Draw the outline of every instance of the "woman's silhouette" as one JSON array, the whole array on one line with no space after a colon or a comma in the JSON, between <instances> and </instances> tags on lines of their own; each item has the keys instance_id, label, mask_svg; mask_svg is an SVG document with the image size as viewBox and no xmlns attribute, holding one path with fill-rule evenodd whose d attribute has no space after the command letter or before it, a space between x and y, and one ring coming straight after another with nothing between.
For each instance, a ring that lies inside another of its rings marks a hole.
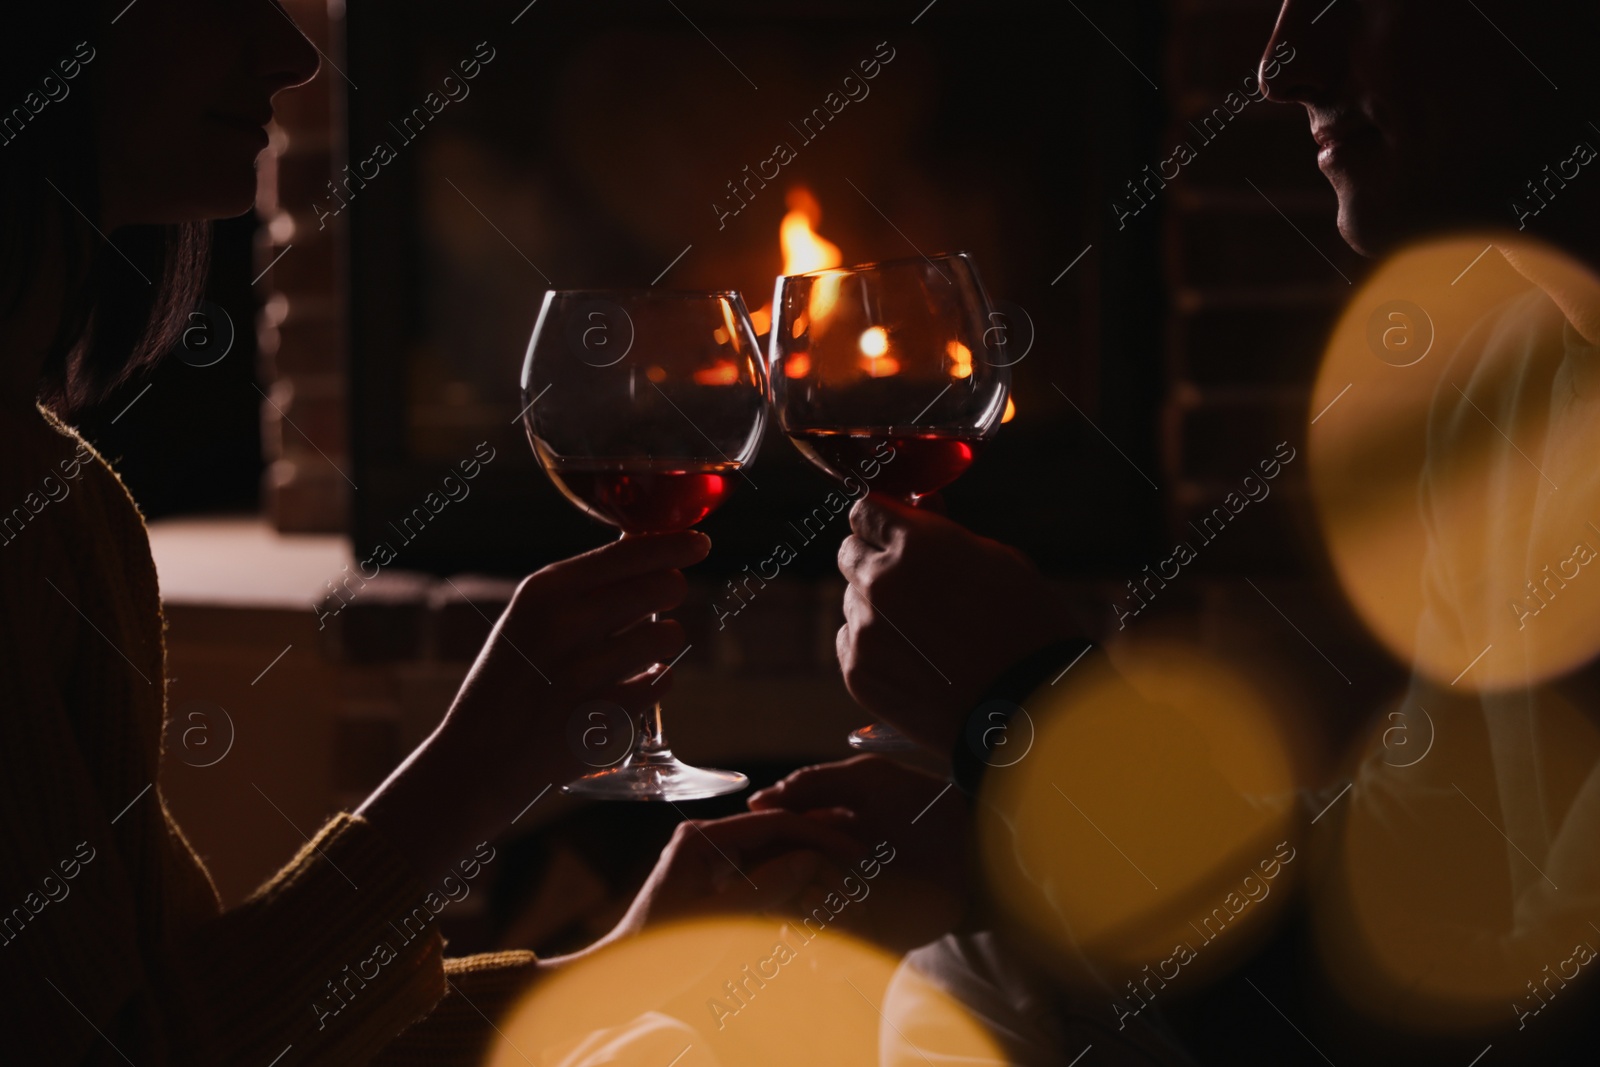
<instances>
[{"instance_id":1,"label":"woman's silhouette","mask_svg":"<svg viewBox=\"0 0 1600 1067\"><path fill-rule=\"evenodd\" d=\"M0 591L0 827L7 853L0 875L0 988L11 1020L1 1044L7 1062L270 1063L292 1046L293 1062L364 1063L386 1047L386 1061L475 1062L489 1019L547 963L523 952L445 961L433 907L528 799L531 783L568 780L585 769L561 741L568 709L597 697L640 711L659 690L644 671L683 648L680 626L648 619L683 598L682 568L703 558L710 542L697 532L628 539L542 570L523 581L440 726L356 812L330 820L281 873L240 906L223 912L206 870L165 808L158 783L165 691L163 624L157 582L141 514L111 468L69 425L75 413L170 350L202 287L209 220L249 211L274 95L315 75L318 55L275 0L117 0L15 5L0 43ZM788 813L740 816L765 835L827 836L819 824ZM651 885L684 895L685 848L677 840Z\"/></svg>"}]
</instances>

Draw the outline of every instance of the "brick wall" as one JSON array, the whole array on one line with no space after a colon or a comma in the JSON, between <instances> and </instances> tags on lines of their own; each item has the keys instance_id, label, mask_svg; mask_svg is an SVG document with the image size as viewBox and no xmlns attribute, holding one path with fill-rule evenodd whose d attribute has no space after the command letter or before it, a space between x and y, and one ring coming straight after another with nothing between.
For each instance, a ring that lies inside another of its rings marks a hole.
<instances>
[{"instance_id":1,"label":"brick wall","mask_svg":"<svg viewBox=\"0 0 1600 1067\"><path fill-rule=\"evenodd\" d=\"M1267 101L1247 103L1225 122L1202 123L1218 107L1232 114L1226 98L1254 74L1279 8L1274 0L1176 0L1172 9L1164 88L1172 104L1164 151L1186 141L1197 153L1166 190L1163 245L1170 309L1166 348L1169 389L1163 414L1162 449L1167 483L1175 487L1169 499L1169 525L1175 534L1213 506L1282 440L1302 451L1309 391L1326 331L1360 279L1363 261L1345 246L1335 227L1336 199L1318 170L1303 108ZM1278 491L1252 519L1217 540L1209 565L1230 568L1238 563L1287 565L1297 558L1304 539L1304 463L1290 464ZM1293 73L1291 59L1279 79Z\"/></svg>"},{"instance_id":2,"label":"brick wall","mask_svg":"<svg viewBox=\"0 0 1600 1067\"><path fill-rule=\"evenodd\" d=\"M1184 639L1233 662L1270 693L1306 781L1338 761L1349 738L1404 687L1405 670L1374 644L1323 563L1320 536L1307 489L1309 397L1327 334L1366 273L1365 261L1350 250L1336 230L1337 199L1318 167L1304 108L1265 100L1238 104L1271 35L1279 5L1275 0L1171 0L1163 89L1170 106L1163 152L1187 141L1196 156L1163 191L1162 258L1168 297L1165 356L1167 390L1160 423L1168 534L1200 547L1193 577L1160 594L1171 614L1139 623L1174 628ZM1194 526L1285 440L1297 451L1262 503L1252 503L1209 542L1196 534ZM1198 130L1218 107L1236 115ZM1282 66L1276 83L1293 76L1293 59Z\"/></svg>"},{"instance_id":3,"label":"brick wall","mask_svg":"<svg viewBox=\"0 0 1600 1067\"><path fill-rule=\"evenodd\" d=\"M257 325L262 389L268 394L261 404L264 453L267 463L262 490L264 509L278 530L288 532L345 531L349 507L350 473L340 232L333 224L320 230L310 206L335 171L342 144L338 131L346 83L339 69L338 22L329 12L343 7L327 0L284 0L286 9L324 55L322 70L310 84L278 95L271 148L261 158L257 210L262 222L255 255L263 306Z\"/></svg>"}]
</instances>

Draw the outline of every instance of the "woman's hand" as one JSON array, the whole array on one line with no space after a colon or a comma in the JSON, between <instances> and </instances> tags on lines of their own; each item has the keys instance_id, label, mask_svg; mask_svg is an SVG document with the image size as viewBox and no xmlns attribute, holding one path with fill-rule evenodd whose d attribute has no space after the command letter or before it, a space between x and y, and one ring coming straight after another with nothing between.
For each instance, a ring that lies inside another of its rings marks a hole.
<instances>
[{"instance_id":1,"label":"woman's hand","mask_svg":"<svg viewBox=\"0 0 1600 1067\"><path fill-rule=\"evenodd\" d=\"M844 599L845 624L837 633L836 648L846 687L865 709L942 755L951 752L970 713L986 690L1006 669L1039 648L1073 634L1076 629L1055 589L1026 557L1013 548L972 533L944 517L869 495L856 503L849 514L853 535L844 541L838 553L838 568L849 584Z\"/></svg>"},{"instance_id":2,"label":"woman's hand","mask_svg":"<svg viewBox=\"0 0 1600 1067\"><path fill-rule=\"evenodd\" d=\"M877 755L861 755L842 761L803 768L747 798L750 809L760 812L823 813L836 822L842 809L849 819L836 824L882 861L875 878L864 881L869 894L861 901L862 933L894 951L902 953L954 930L965 913L970 889L969 863L970 821L966 798L940 779ZM838 884L824 887L839 892Z\"/></svg>"},{"instance_id":3,"label":"woman's hand","mask_svg":"<svg viewBox=\"0 0 1600 1067\"><path fill-rule=\"evenodd\" d=\"M544 568L524 579L491 633L441 725L358 810L411 856L416 874L427 881L450 866L469 845L492 837L547 784L567 780L588 769L568 744L566 727L573 710L597 699L614 703L636 716L666 689L666 680L645 672L654 664L672 661L685 644L681 626L672 620L649 621L649 615L677 607L687 588L681 569L705 558L710 539L693 531L629 537Z\"/></svg>"},{"instance_id":4,"label":"woman's hand","mask_svg":"<svg viewBox=\"0 0 1600 1067\"><path fill-rule=\"evenodd\" d=\"M851 817L844 811L817 811L805 816L775 809L712 820L686 820L680 824L621 922L600 944L610 943L661 922L715 913L795 913L802 897L816 885L826 870L849 867L867 854L868 849L838 825Z\"/></svg>"},{"instance_id":5,"label":"woman's hand","mask_svg":"<svg viewBox=\"0 0 1600 1067\"><path fill-rule=\"evenodd\" d=\"M587 770L565 743L566 718L572 710L592 700L612 701L637 716L662 694L669 679L643 673L655 664L670 662L684 647L683 627L673 620L649 621L649 615L678 607L687 587L680 569L704 559L710 540L698 532L632 536L547 567L524 579L485 643L440 729L441 741L474 753L475 759L520 761L528 775L543 771L548 777ZM510 801L527 789L529 778L520 776ZM563 772L546 768L553 755L565 766ZM495 756L509 747L517 750L508 757Z\"/></svg>"},{"instance_id":6,"label":"woman's hand","mask_svg":"<svg viewBox=\"0 0 1600 1067\"><path fill-rule=\"evenodd\" d=\"M967 897L968 816L964 797L945 794L946 782L877 756L860 756L845 761L805 768L750 797L751 813L713 820L688 820L680 824L623 919L605 938L577 955L583 956L662 922L707 915L760 913L794 922L810 919L903 952L952 930L964 913Z\"/></svg>"}]
</instances>

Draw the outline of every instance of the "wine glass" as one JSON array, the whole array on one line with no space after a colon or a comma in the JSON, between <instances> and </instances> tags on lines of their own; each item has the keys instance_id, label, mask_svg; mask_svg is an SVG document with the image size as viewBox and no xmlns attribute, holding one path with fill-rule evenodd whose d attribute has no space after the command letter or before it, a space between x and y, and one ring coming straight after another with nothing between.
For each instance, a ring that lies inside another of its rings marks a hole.
<instances>
[{"instance_id":1,"label":"wine glass","mask_svg":"<svg viewBox=\"0 0 1600 1067\"><path fill-rule=\"evenodd\" d=\"M621 536L688 529L702 520L726 498L757 451L765 424L767 381L759 346L739 293L650 290L547 291L530 341L521 378L525 424L533 450L553 483L572 503L597 520L620 529ZM626 758L563 786L563 793L610 799L689 800L735 792L749 784L743 773L692 767L674 758L665 736L659 703L642 716Z\"/></svg>"},{"instance_id":2,"label":"wine glass","mask_svg":"<svg viewBox=\"0 0 1600 1067\"><path fill-rule=\"evenodd\" d=\"M1003 322L986 295L971 256L959 252L786 276L777 279L769 355L773 401L782 430L811 462L840 480L853 495L878 490L914 506L931 504L931 497L962 474L1002 423L1009 396L1010 375ZM904 751L916 746L890 727L878 723L852 732L850 745L867 751Z\"/></svg>"}]
</instances>

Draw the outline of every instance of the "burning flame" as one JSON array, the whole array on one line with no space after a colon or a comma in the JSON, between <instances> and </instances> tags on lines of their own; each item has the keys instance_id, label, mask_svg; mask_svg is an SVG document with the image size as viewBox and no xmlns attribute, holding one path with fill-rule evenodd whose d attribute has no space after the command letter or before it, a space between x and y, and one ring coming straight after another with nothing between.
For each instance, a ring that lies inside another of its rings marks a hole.
<instances>
[{"instance_id":1,"label":"burning flame","mask_svg":"<svg viewBox=\"0 0 1600 1067\"><path fill-rule=\"evenodd\" d=\"M790 275L841 266L842 254L838 247L819 235L814 228L822 219L820 204L804 186L797 186L789 190L786 199L789 210L780 224L780 242L784 256L783 274Z\"/></svg>"},{"instance_id":2,"label":"burning flame","mask_svg":"<svg viewBox=\"0 0 1600 1067\"><path fill-rule=\"evenodd\" d=\"M695 370L691 376L697 384L712 386L737 384L741 378L740 364L730 359L723 358L708 366ZM719 346L729 345L740 333L740 325L735 319L731 303L725 300L721 304L724 325L713 330L713 337ZM736 351L743 346L735 345Z\"/></svg>"},{"instance_id":3,"label":"burning flame","mask_svg":"<svg viewBox=\"0 0 1600 1067\"><path fill-rule=\"evenodd\" d=\"M898 373L900 369L899 361L888 354L890 347L887 330L881 326L871 326L860 335L858 345L863 357L858 361L862 369L871 377L884 377Z\"/></svg>"},{"instance_id":4,"label":"burning flame","mask_svg":"<svg viewBox=\"0 0 1600 1067\"><path fill-rule=\"evenodd\" d=\"M951 340L947 346L947 353L951 362L949 373L952 378L962 379L970 377L972 373L972 354L969 348L958 340Z\"/></svg>"},{"instance_id":5,"label":"burning flame","mask_svg":"<svg viewBox=\"0 0 1600 1067\"><path fill-rule=\"evenodd\" d=\"M741 374L739 365L729 360L720 360L712 365L695 370L692 376L694 381L698 384L711 386L720 385L733 385L740 381Z\"/></svg>"},{"instance_id":6,"label":"burning flame","mask_svg":"<svg viewBox=\"0 0 1600 1067\"><path fill-rule=\"evenodd\" d=\"M842 265L843 257L840 248L820 235L816 229L822 218L821 205L805 186L794 186L786 194L787 211L780 224L779 237L783 260L782 273L787 276L835 267ZM826 278L813 288L810 306L794 323L794 337L803 334L809 322L830 312L837 297L838 282ZM789 357L783 368L789 378L805 377L811 370L810 358L805 352ZM751 321L757 335L767 334L772 328L772 307L770 303L751 313Z\"/></svg>"},{"instance_id":7,"label":"burning flame","mask_svg":"<svg viewBox=\"0 0 1600 1067\"><path fill-rule=\"evenodd\" d=\"M787 276L839 267L844 261L840 248L816 232L822 217L821 205L806 186L791 186L786 195L787 211L780 224L779 236L783 260L782 273ZM860 369L873 378L896 375L903 369L893 354L887 330L878 325L864 330L858 341ZM797 338L804 334L811 324L827 318L836 303L842 279L836 276L819 279L812 287L809 306L792 321L793 336ZM946 348L950 378L969 379L975 370L971 348L953 339ZM791 379L803 378L813 370L810 355L802 352L789 355L783 366L784 374ZM773 327L773 308L770 302L750 315L756 334L767 335ZM1001 423L1012 421L1016 413L1015 400L1008 398ZM720 364L697 373L696 378L728 373Z\"/></svg>"}]
</instances>

